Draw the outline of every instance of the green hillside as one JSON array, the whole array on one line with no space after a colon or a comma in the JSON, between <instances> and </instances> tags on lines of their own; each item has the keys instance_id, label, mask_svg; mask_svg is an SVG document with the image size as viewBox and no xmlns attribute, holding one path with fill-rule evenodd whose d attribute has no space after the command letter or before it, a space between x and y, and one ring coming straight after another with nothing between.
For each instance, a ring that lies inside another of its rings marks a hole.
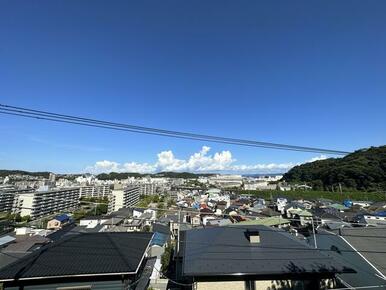
<instances>
[{"instance_id":1,"label":"green hillside","mask_svg":"<svg viewBox=\"0 0 386 290\"><path fill-rule=\"evenodd\" d=\"M308 163L294 167L284 175L283 179L288 182L293 183L301 182L311 185L314 189L323 190L327 190L338 189L339 185L344 189L348 189L372 191L386 190L386 145L379 147L373 147L356 151L341 158L332 158Z\"/></svg>"}]
</instances>

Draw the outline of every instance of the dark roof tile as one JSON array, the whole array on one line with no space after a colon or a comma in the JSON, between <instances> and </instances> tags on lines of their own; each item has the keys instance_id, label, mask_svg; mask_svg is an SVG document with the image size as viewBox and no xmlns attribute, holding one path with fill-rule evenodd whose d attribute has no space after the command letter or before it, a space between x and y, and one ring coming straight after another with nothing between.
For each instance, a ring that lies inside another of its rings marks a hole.
<instances>
[{"instance_id":1,"label":"dark roof tile","mask_svg":"<svg viewBox=\"0 0 386 290\"><path fill-rule=\"evenodd\" d=\"M9 279L22 278L26 279L30 278L39 277L46 278L58 276L91 275L101 275L121 273L129 273L136 272L153 235L152 233L89 233L85 234L73 235L58 241L17 261L0 270L0 282Z\"/></svg>"},{"instance_id":2,"label":"dark roof tile","mask_svg":"<svg viewBox=\"0 0 386 290\"><path fill-rule=\"evenodd\" d=\"M239 275L240 277L245 276L279 276L288 275L292 276L310 274L314 274L333 275L338 272L353 271L353 270L335 261L329 257L303 243L284 231L262 226L252 226L243 228L229 227L218 227L186 231L184 238L183 272L185 276L204 277L219 277ZM246 233L247 229L255 230L259 231L260 237L260 243L256 244L251 244L246 237Z\"/></svg>"}]
</instances>

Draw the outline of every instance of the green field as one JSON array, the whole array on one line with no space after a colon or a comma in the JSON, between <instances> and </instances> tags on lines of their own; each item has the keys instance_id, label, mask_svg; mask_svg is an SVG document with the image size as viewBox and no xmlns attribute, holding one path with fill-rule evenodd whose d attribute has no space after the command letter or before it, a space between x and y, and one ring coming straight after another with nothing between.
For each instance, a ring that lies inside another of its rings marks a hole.
<instances>
[{"instance_id":1,"label":"green field","mask_svg":"<svg viewBox=\"0 0 386 290\"><path fill-rule=\"evenodd\" d=\"M362 192L358 191L348 192L343 191L343 193L332 192L324 191L306 191L302 190L280 191L259 191L243 190L238 192L241 194L245 194L254 195L266 199L281 197L286 197L292 199L304 199L313 200L319 198L324 198L333 200L341 202L346 199L356 200L371 201L386 201L386 193L368 192Z\"/></svg>"}]
</instances>

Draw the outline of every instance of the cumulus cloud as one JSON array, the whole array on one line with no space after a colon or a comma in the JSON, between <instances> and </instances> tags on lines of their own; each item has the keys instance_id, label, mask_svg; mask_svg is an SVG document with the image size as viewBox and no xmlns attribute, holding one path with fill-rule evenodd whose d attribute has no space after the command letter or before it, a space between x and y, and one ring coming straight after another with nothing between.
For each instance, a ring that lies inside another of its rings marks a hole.
<instances>
[{"instance_id":1,"label":"cumulus cloud","mask_svg":"<svg viewBox=\"0 0 386 290\"><path fill-rule=\"evenodd\" d=\"M97 161L93 167L90 167L91 172L93 168L98 169L98 171L104 172L113 171L118 171L120 167L120 164L116 162L105 160L101 161Z\"/></svg>"},{"instance_id":2,"label":"cumulus cloud","mask_svg":"<svg viewBox=\"0 0 386 290\"><path fill-rule=\"evenodd\" d=\"M317 156L306 161L306 163L311 162L317 161L319 160L323 160L329 158L325 155L323 154L319 156Z\"/></svg>"},{"instance_id":3,"label":"cumulus cloud","mask_svg":"<svg viewBox=\"0 0 386 290\"><path fill-rule=\"evenodd\" d=\"M151 172L155 171L155 166L151 164L145 163L127 162L128 163L124 163L121 170L120 171L130 172L145 173Z\"/></svg>"},{"instance_id":4,"label":"cumulus cloud","mask_svg":"<svg viewBox=\"0 0 386 290\"><path fill-rule=\"evenodd\" d=\"M226 150L224 151L214 153L213 155L209 154L210 150L209 146L203 146L200 151L193 154L187 159L178 159L171 150L163 151L157 154L157 161L154 163L149 163L127 162L122 164L117 162L105 160L96 162L93 166L90 166L85 169L86 172L96 173L109 172L126 172L149 173L164 171L171 171L180 172L184 171L193 172L222 172L255 173L284 172L301 163L278 163L256 164L249 165L239 164L235 164L237 160L233 157L231 152ZM324 155L321 155L304 162L310 162L328 158Z\"/></svg>"}]
</instances>

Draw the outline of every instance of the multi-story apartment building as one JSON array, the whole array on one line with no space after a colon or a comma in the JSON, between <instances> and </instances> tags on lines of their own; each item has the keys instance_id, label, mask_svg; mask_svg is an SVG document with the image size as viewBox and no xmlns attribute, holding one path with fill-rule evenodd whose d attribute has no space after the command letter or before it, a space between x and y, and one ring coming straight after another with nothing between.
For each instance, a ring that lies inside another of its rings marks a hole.
<instances>
[{"instance_id":1,"label":"multi-story apartment building","mask_svg":"<svg viewBox=\"0 0 386 290\"><path fill-rule=\"evenodd\" d=\"M79 187L75 187L73 188L69 188L37 191L25 193L18 193L13 205L13 213L20 213L21 216L25 216L29 215L33 219L45 216L53 213L57 213L66 210L70 210L74 209L78 206L79 202Z\"/></svg>"},{"instance_id":2,"label":"multi-story apartment building","mask_svg":"<svg viewBox=\"0 0 386 290\"><path fill-rule=\"evenodd\" d=\"M136 205L139 201L140 195L140 186L136 185L125 186L121 184L115 184L111 194L109 202L108 211L111 212L118 211L119 209L128 207Z\"/></svg>"},{"instance_id":3,"label":"multi-story apartment building","mask_svg":"<svg viewBox=\"0 0 386 290\"><path fill-rule=\"evenodd\" d=\"M141 183L143 184L139 184L140 188L140 195L152 195L156 194L157 184L153 183Z\"/></svg>"},{"instance_id":4,"label":"multi-story apartment building","mask_svg":"<svg viewBox=\"0 0 386 290\"><path fill-rule=\"evenodd\" d=\"M243 183L243 179L241 175L218 175L214 176L211 176L209 179L209 183L213 185L220 186L218 187L225 188L240 187Z\"/></svg>"},{"instance_id":5,"label":"multi-story apartment building","mask_svg":"<svg viewBox=\"0 0 386 290\"><path fill-rule=\"evenodd\" d=\"M109 196L111 194L110 185L93 185L91 186L81 186L79 192L79 197L90 197L101 198Z\"/></svg>"},{"instance_id":6,"label":"multi-story apartment building","mask_svg":"<svg viewBox=\"0 0 386 290\"><path fill-rule=\"evenodd\" d=\"M12 186L0 186L0 212L10 212L12 211L14 202L16 197L18 193L29 192L33 191L32 189L28 189L24 190L17 189Z\"/></svg>"}]
</instances>

